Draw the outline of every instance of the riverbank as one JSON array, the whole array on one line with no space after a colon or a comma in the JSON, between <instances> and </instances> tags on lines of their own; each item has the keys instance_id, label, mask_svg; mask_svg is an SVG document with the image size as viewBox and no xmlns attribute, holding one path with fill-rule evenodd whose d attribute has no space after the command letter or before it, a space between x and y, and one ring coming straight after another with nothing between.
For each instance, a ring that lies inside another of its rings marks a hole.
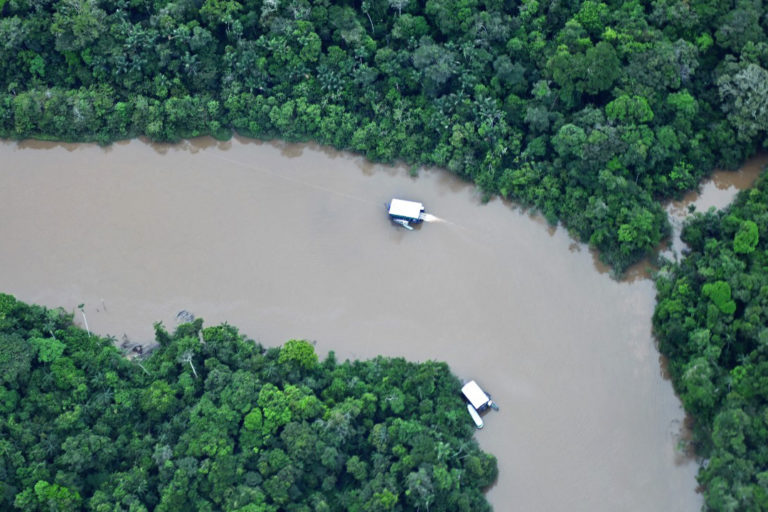
<instances>
[{"instance_id":1,"label":"riverbank","mask_svg":"<svg viewBox=\"0 0 768 512\"><path fill-rule=\"evenodd\" d=\"M689 247L686 257L678 262L669 262L659 272L657 278L658 302L653 319L661 353L669 358L670 373L686 409L695 419L692 439L698 456L706 459L698 476L708 510L767 510L768 498L762 477L768 458L762 449L768 442L764 421L768 412L765 383L768 379L768 359L766 350L768 315L766 315L768 275L766 264L766 220L768 216L768 183L764 174L749 191L740 194L726 210L712 210L697 215L684 228L682 237Z\"/></svg>"}]
</instances>

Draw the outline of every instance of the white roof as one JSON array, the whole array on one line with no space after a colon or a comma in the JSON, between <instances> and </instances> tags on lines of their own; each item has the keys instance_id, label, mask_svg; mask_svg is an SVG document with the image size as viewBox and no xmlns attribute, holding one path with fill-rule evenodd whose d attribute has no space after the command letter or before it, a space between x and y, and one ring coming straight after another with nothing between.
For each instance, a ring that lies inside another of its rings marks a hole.
<instances>
[{"instance_id":1,"label":"white roof","mask_svg":"<svg viewBox=\"0 0 768 512\"><path fill-rule=\"evenodd\" d=\"M462 392L469 401L476 409L481 407L486 404L491 399L479 386L475 381L471 381L462 386Z\"/></svg>"},{"instance_id":2,"label":"white roof","mask_svg":"<svg viewBox=\"0 0 768 512\"><path fill-rule=\"evenodd\" d=\"M390 203L389 212L390 215L400 216L409 218L418 219L421 213L424 208L422 203L398 199L392 199Z\"/></svg>"}]
</instances>

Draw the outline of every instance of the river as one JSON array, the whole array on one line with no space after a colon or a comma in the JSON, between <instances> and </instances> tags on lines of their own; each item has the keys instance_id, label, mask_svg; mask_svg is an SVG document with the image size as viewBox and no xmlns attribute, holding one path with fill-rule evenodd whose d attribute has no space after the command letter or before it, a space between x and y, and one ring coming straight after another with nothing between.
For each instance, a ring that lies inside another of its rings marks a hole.
<instances>
[{"instance_id":1,"label":"river","mask_svg":"<svg viewBox=\"0 0 768 512\"><path fill-rule=\"evenodd\" d=\"M484 205L473 187L440 170L421 170L416 179L404 168L370 164L360 158L310 145L198 139L177 145L155 145L133 140L104 147L36 142L0 142L0 289L22 300L70 310L93 331L138 343L150 343L155 320L174 327L176 313L183 309L205 319L207 325L228 322L264 345L276 345L292 338L312 339L321 355L333 349L339 359L371 357L378 354L447 361L459 378L476 379L502 408L485 416L486 427L476 435L482 447L498 456L500 475L487 496L497 511L698 511L703 503L695 484L697 464L683 449L684 413L663 371L650 329L655 291L650 279L617 282L597 269L589 249L538 219L497 198ZM390 224L383 205L392 197L420 200L437 219L409 232Z\"/></svg>"}]
</instances>

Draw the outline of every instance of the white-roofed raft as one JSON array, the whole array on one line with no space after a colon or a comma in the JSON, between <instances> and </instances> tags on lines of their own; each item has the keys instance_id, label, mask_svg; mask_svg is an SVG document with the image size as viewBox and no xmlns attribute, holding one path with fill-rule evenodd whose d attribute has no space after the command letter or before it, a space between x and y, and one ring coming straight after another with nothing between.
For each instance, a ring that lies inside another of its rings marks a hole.
<instances>
[{"instance_id":1,"label":"white-roofed raft","mask_svg":"<svg viewBox=\"0 0 768 512\"><path fill-rule=\"evenodd\" d=\"M473 380L463 385L462 389L462 393L468 402L467 407L468 411L474 422L477 428L482 428L484 423L479 413L491 408L498 411L498 406L484 390Z\"/></svg>"},{"instance_id":2,"label":"white-roofed raft","mask_svg":"<svg viewBox=\"0 0 768 512\"><path fill-rule=\"evenodd\" d=\"M387 206L389 215L392 222L409 230L413 229L412 224L418 224L424 220L426 214L425 209L422 203L418 202L399 199L392 199Z\"/></svg>"}]
</instances>

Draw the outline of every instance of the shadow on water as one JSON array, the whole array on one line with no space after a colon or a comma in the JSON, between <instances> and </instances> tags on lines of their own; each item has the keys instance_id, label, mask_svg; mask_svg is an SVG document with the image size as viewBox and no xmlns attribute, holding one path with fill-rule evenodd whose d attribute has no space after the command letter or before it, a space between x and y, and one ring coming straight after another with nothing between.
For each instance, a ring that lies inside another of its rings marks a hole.
<instances>
[{"instance_id":1,"label":"shadow on water","mask_svg":"<svg viewBox=\"0 0 768 512\"><path fill-rule=\"evenodd\" d=\"M188 140L190 152L195 153L201 150L206 150L214 147L222 151L226 151L232 147L232 140L221 141L209 136L204 137L198 137Z\"/></svg>"},{"instance_id":2,"label":"shadow on water","mask_svg":"<svg viewBox=\"0 0 768 512\"><path fill-rule=\"evenodd\" d=\"M693 439L693 428L695 420L689 414L685 414L682 420L676 420L672 422L669 434L675 448L675 454L674 461L677 466L683 466L699 459L696 453L695 446ZM697 492L701 492L701 488L697 488Z\"/></svg>"},{"instance_id":3,"label":"shadow on water","mask_svg":"<svg viewBox=\"0 0 768 512\"><path fill-rule=\"evenodd\" d=\"M359 158L355 158L355 165L362 171L363 175L370 177L374 175L376 171L376 165L369 160L361 157L357 157ZM397 171L394 167L386 170L391 173L396 173Z\"/></svg>"},{"instance_id":4,"label":"shadow on water","mask_svg":"<svg viewBox=\"0 0 768 512\"><path fill-rule=\"evenodd\" d=\"M601 274L607 274L619 282L629 284L634 283L640 280L651 279L654 271L658 269L652 262L653 258L647 257L627 268L622 275L617 277L611 266L606 264L601 260L599 251L593 248L588 248L592 257L595 269ZM655 255L664 247L663 242L660 247L656 249Z\"/></svg>"},{"instance_id":5,"label":"shadow on water","mask_svg":"<svg viewBox=\"0 0 768 512\"><path fill-rule=\"evenodd\" d=\"M306 144L286 142L278 140L274 140L269 142L269 144L278 149L279 149L282 156L289 159L293 159L301 157L304 153L305 148Z\"/></svg>"},{"instance_id":6,"label":"shadow on water","mask_svg":"<svg viewBox=\"0 0 768 512\"><path fill-rule=\"evenodd\" d=\"M236 141L239 144L245 146L260 146L265 144L269 144L269 141L264 141L262 140L244 136L238 133L234 133L232 140Z\"/></svg>"},{"instance_id":7,"label":"shadow on water","mask_svg":"<svg viewBox=\"0 0 768 512\"><path fill-rule=\"evenodd\" d=\"M474 193L476 190L473 184L464 179L460 178L453 174L437 168L425 168L420 170L420 172L427 172L436 174L441 188L449 190L452 194L465 193L470 190ZM478 204L482 202L479 194L473 194Z\"/></svg>"},{"instance_id":8,"label":"shadow on water","mask_svg":"<svg viewBox=\"0 0 768 512\"><path fill-rule=\"evenodd\" d=\"M222 151L226 151L232 147L232 139L222 141L209 136L194 137L196 138L187 139L177 142L154 142L145 137L140 137L139 140L150 147L157 153L161 155L165 155L175 153L184 153L195 154L201 151L207 150L214 148Z\"/></svg>"},{"instance_id":9,"label":"shadow on water","mask_svg":"<svg viewBox=\"0 0 768 512\"><path fill-rule=\"evenodd\" d=\"M415 167L411 168L405 163L401 161L397 161L393 163L385 164L377 163L370 160L359 154L354 154L353 161L356 167L359 168L363 175L368 177L372 177L383 173L389 176L396 176L401 174L405 175L409 175L412 179L416 179L420 170L424 169ZM337 153L343 156L347 156L342 153Z\"/></svg>"},{"instance_id":10,"label":"shadow on water","mask_svg":"<svg viewBox=\"0 0 768 512\"><path fill-rule=\"evenodd\" d=\"M553 224L546 219L542 214L529 210L522 210L509 200L508 202L512 209L518 209L518 211L525 211L528 218L535 223L542 227L550 237L553 237L562 226L558 224ZM577 246L580 250L584 244L574 241L572 245L575 247L569 247L573 253Z\"/></svg>"},{"instance_id":11,"label":"shadow on water","mask_svg":"<svg viewBox=\"0 0 768 512\"><path fill-rule=\"evenodd\" d=\"M83 144L52 141L33 139L26 139L16 142L17 149L22 150L34 150L32 151L48 150L60 148L65 150L68 152L74 152L82 148ZM106 152L109 148L102 147Z\"/></svg>"},{"instance_id":12,"label":"shadow on water","mask_svg":"<svg viewBox=\"0 0 768 512\"><path fill-rule=\"evenodd\" d=\"M693 439L693 428L695 420L687 411L682 419L677 419L671 422L669 434L674 442L675 450L675 463L679 466L698 460ZM671 375L669 367L669 359L661 353L658 358L661 377L665 380L671 382ZM698 488L696 492L702 492Z\"/></svg>"}]
</instances>

